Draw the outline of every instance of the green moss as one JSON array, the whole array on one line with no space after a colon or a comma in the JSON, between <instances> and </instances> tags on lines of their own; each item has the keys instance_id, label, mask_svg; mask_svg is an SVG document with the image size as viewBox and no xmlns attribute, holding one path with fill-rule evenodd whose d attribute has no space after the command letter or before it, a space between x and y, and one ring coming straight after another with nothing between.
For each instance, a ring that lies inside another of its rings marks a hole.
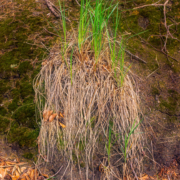
<instances>
[{"instance_id":1,"label":"green moss","mask_svg":"<svg viewBox=\"0 0 180 180\"><path fill-rule=\"evenodd\" d=\"M26 62L22 62L19 66L18 71L19 69L19 74L21 75L27 73L25 72L33 70L33 67L29 61L24 61Z\"/></svg>"},{"instance_id":2,"label":"green moss","mask_svg":"<svg viewBox=\"0 0 180 180\"><path fill-rule=\"evenodd\" d=\"M0 94L4 95L3 94L9 89L9 87L8 83L3 80L0 80Z\"/></svg>"},{"instance_id":3,"label":"green moss","mask_svg":"<svg viewBox=\"0 0 180 180\"><path fill-rule=\"evenodd\" d=\"M31 95L27 97L23 100L23 103L27 103L30 104L31 102L31 105L34 101L34 97L35 96Z\"/></svg>"},{"instance_id":4,"label":"green moss","mask_svg":"<svg viewBox=\"0 0 180 180\"><path fill-rule=\"evenodd\" d=\"M152 86L151 89L152 95L157 96L155 95L160 95L159 89L154 86Z\"/></svg>"},{"instance_id":5,"label":"green moss","mask_svg":"<svg viewBox=\"0 0 180 180\"><path fill-rule=\"evenodd\" d=\"M11 92L11 97L14 98L20 97L20 93L19 89L15 88L16 89L12 89Z\"/></svg>"},{"instance_id":6,"label":"green moss","mask_svg":"<svg viewBox=\"0 0 180 180\"><path fill-rule=\"evenodd\" d=\"M4 107L0 106L0 115L5 116L7 113L7 111Z\"/></svg>"},{"instance_id":7,"label":"green moss","mask_svg":"<svg viewBox=\"0 0 180 180\"><path fill-rule=\"evenodd\" d=\"M11 124L11 127L7 137L8 137L8 141L12 143L13 142L17 142L20 146L21 147L35 147L36 145L36 140L38 136L39 131L37 130L39 129L32 129L25 127L23 127L19 126L17 122L13 121Z\"/></svg>"},{"instance_id":8,"label":"green moss","mask_svg":"<svg viewBox=\"0 0 180 180\"><path fill-rule=\"evenodd\" d=\"M32 94L33 94L33 88L31 83L23 81L20 85L20 92L21 96L23 99L28 96Z\"/></svg>"},{"instance_id":9,"label":"green moss","mask_svg":"<svg viewBox=\"0 0 180 180\"><path fill-rule=\"evenodd\" d=\"M19 107L20 103L19 104L20 99L18 98L14 98L11 104L8 105L9 112L10 111L14 111Z\"/></svg>"},{"instance_id":10,"label":"green moss","mask_svg":"<svg viewBox=\"0 0 180 180\"><path fill-rule=\"evenodd\" d=\"M169 95L167 99L168 100L166 100L161 97L160 98L160 110L168 115L169 116L167 116L170 121L175 120L177 120L177 116L174 115L176 114L178 110L180 105L179 104L180 95L174 90L170 89L171 90L168 90Z\"/></svg>"},{"instance_id":11,"label":"green moss","mask_svg":"<svg viewBox=\"0 0 180 180\"><path fill-rule=\"evenodd\" d=\"M35 116L35 107L34 103L29 103L31 104L24 104L20 107L13 113L12 118L16 120L16 123L17 121L19 125L25 126L31 128L36 128L37 126Z\"/></svg>"},{"instance_id":12,"label":"green moss","mask_svg":"<svg viewBox=\"0 0 180 180\"><path fill-rule=\"evenodd\" d=\"M23 154L23 157L27 159L33 159L33 155L34 156L32 153L28 152L27 152Z\"/></svg>"},{"instance_id":13,"label":"green moss","mask_svg":"<svg viewBox=\"0 0 180 180\"><path fill-rule=\"evenodd\" d=\"M0 116L0 134L2 134L6 133L8 127L10 123L10 122L11 121L6 118L2 116Z\"/></svg>"},{"instance_id":14,"label":"green moss","mask_svg":"<svg viewBox=\"0 0 180 180\"><path fill-rule=\"evenodd\" d=\"M85 164L86 163L82 162L80 163L80 167L85 168Z\"/></svg>"},{"instance_id":15,"label":"green moss","mask_svg":"<svg viewBox=\"0 0 180 180\"><path fill-rule=\"evenodd\" d=\"M3 101L3 97L0 93L0 105Z\"/></svg>"},{"instance_id":16,"label":"green moss","mask_svg":"<svg viewBox=\"0 0 180 180\"><path fill-rule=\"evenodd\" d=\"M37 67L33 72L31 76L32 81L39 72L40 72L41 66L42 65L38 65Z\"/></svg>"}]
</instances>

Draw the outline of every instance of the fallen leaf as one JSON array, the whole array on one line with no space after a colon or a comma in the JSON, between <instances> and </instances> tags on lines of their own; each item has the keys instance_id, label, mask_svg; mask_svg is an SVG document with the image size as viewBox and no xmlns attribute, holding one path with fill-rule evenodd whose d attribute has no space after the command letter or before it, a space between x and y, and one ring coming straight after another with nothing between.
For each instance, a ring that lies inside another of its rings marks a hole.
<instances>
[{"instance_id":1,"label":"fallen leaf","mask_svg":"<svg viewBox=\"0 0 180 180\"><path fill-rule=\"evenodd\" d=\"M144 176L139 179L141 180L149 180L149 176L147 174L145 175Z\"/></svg>"},{"instance_id":2,"label":"fallen leaf","mask_svg":"<svg viewBox=\"0 0 180 180\"><path fill-rule=\"evenodd\" d=\"M52 111L44 110L43 115L43 117L44 121L48 121L49 117L52 115L53 111L51 110Z\"/></svg>"},{"instance_id":3,"label":"fallen leaf","mask_svg":"<svg viewBox=\"0 0 180 180\"><path fill-rule=\"evenodd\" d=\"M59 113L59 116L63 118L64 118L63 114L61 113Z\"/></svg>"},{"instance_id":4,"label":"fallen leaf","mask_svg":"<svg viewBox=\"0 0 180 180\"><path fill-rule=\"evenodd\" d=\"M48 178L50 177L46 174L40 174L43 176L47 178Z\"/></svg>"},{"instance_id":5,"label":"fallen leaf","mask_svg":"<svg viewBox=\"0 0 180 180\"><path fill-rule=\"evenodd\" d=\"M63 128L67 127L63 124L59 122L59 125Z\"/></svg>"},{"instance_id":6,"label":"fallen leaf","mask_svg":"<svg viewBox=\"0 0 180 180\"><path fill-rule=\"evenodd\" d=\"M18 180L19 176L11 176L12 180Z\"/></svg>"},{"instance_id":7,"label":"fallen leaf","mask_svg":"<svg viewBox=\"0 0 180 180\"><path fill-rule=\"evenodd\" d=\"M6 174L6 170L2 168L0 168L0 178L4 179L4 178Z\"/></svg>"},{"instance_id":8,"label":"fallen leaf","mask_svg":"<svg viewBox=\"0 0 180 180\"><path fill-rule=\"evenodd\" d=\"M53 114L49 117L49 122L52 122L55 118L57 115L57 113Z\"/></svg>"},{"instance_id":9,"label":"fallen leaf","mask_svg":"<svg viewBox=\"0 0 180 180\"><path fill-rule=\"evenodd\" d=\"M28 168L25 167L21 167L20 170L21 174L22 173Z\"/></svg>"}]
</instances>

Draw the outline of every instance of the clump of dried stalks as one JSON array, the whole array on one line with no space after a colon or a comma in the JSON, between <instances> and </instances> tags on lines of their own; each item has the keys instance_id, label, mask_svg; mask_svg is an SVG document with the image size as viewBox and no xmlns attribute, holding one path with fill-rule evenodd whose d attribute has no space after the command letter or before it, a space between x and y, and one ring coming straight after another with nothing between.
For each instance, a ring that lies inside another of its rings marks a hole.
<instances>
[{"instance_id":1,"label":"clump of dried stalks","mask_svg":"<svg viewBox=\"0 0 180 180\"><path fill-rule=\"evenodd\" d=\"M141 172L142 163L140 154L142 150L144 140L141 134L141 126L139 125L129 139L126 151L127 159L125 163L122 150L125 146L126 141L125 136L128 137L130 131L134 123L138 124L140 122L139 113L139 102L138 95L134 88L134 83L132 76L128 73L125 75L123 85L119 87L114 77L108 47L107 45L99 56L98 63L95 63L94 54L91 50L89 41L87 39L80 51L76 47L76 41L72 41L69 45L64 56L57 53L44 62L41 70L35 80L34 87L36 95L36 99L40 114L41 120L41 127L39 137L39 150L42 156L50 161L53 156L55 147L58 147L59 153L73 164L77 164L82 161L86 164L87 178L89 166L93 164L93 158L100 147L102 149L101 153L107 158L107 153L105 146L107 142L109 122L113 123L112 130L111 154L116 157L116 167L123 169L123 173L127 174L130 168L126 167L132 167L133 171L138 174ZM58 114L52 122L48 122L43 119L43 113L46 109ZM70 70L70 57L73 48L72 63L72 67ZM59 52L59 45L56 45L52 51ZM59 122L63 123L66 127L59 126ZM63 118L58 116L59 112L63 114ZM109 170L113 163L108 164ZM105 163L103 166L108 166Z\"/></svg>"}]
</instances>

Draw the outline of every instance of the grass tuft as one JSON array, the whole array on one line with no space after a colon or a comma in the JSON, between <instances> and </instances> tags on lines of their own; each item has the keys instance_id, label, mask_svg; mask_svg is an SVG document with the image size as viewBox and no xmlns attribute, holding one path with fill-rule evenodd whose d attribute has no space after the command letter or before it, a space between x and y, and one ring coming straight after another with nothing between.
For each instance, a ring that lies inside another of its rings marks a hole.
<instances>
[{"instance_id":1,"label":"grass tuft","mask_svg":"<svg viewBox=\"0 0 180 180\"><path fill-rule=\"evenodd\" d=\"M118 43L118 26L120 19L118 15L118 11L116 11L116 22L115 29L113 34L108 26L108 21L111 15L116 9L118 5L107 7L107 4L104 5L102 0L96 0L95 7L87 0L86 2L82 0L81 3L79 28L77 34L74 30L72 36L63 38L70 39L66 42L66 46L63 53L57 53L57 55L52 57L43 65L41 70L34 80L34 86L36 97L36 101L41 119L41 127L39 137L39 153L49 161L53 160L56 149L59 149L58 153L63 157L68 160L72 168L74 164L82 165L86 167L86 178L88 179L89 166L93 167L94 155L102 154L105 160L103 165L106 176L111 176L113 173L113 168L118 166L118 171L126 175L131 172L130 166L135 170L137 174L141 174L142 164L142 159L141 155L144 139L140 133L141 131L139 103L139 98L137 92L134 88L135 81L130 73L125 69L125 61L123 38ZM47 111L56 116L52 122L48 122L44 115ZM59 51L59 47L65 43L61 41L53 47L52 51ZM64 11L60 5L60 12ZM62 13L63 17L66 14Z\"/></svg>"}]
</instances>

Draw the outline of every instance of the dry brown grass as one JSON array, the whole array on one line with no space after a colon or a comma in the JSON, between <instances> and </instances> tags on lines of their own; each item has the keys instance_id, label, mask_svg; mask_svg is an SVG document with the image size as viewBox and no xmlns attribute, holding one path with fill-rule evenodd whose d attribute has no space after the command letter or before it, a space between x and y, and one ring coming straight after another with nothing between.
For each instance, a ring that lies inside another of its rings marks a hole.
<instances>
[{"instance_id":1,"label":"dry brown grass","mask_svg":"<svg viewBox=\"0 0 180 180\"><path fill-rule=\"evenodd\" d=\"M124 156L121 148L125 146L125 139L136 120L136 126L140 121L139 97L135 87L136 85L131 74L127 73L124 79L123 86L119 87L114 77L108 46L102 51L97 64L95 64L94 54L91 50L89 41L87 40L80 53L77 47L76 35L73 36L74 40L71 40L65 54L65 60L67 61L68 67L60 53L60 43L53 48L49 58L44 62L41 70L34 82L34 87L36 95L36 101L41 119L41 126L39 138L39 147L40 153L50 161L52 160L55 147L59 147L59 154L68 159L71 165L76 164L80 166L80 161L85 163L87 180L89 167L93 165L94 157L99 152L104 156L103 171L107 178L111 176L120 176L113 170L114 166L124 176L132 172L136 175L140 175L142 168L142 158L141 154L144 143L144 138L141 133L141 124L130 137L127 149L127 163L124 162ZM43 110L53 110L53 112L58 114L60 111L64 116L63 121L65 128L60 127L58 121L61 121L58 116L51 122L45 122L43 119ZM111 157L110 164L107 163L107 152L105 146L108 141L108 135L109 121L113 122L111 148ZM71 77L70 68L70 58L72 47L74 47L73 56L72 72L73 78Z\"/></svg>"}]
</instances>

